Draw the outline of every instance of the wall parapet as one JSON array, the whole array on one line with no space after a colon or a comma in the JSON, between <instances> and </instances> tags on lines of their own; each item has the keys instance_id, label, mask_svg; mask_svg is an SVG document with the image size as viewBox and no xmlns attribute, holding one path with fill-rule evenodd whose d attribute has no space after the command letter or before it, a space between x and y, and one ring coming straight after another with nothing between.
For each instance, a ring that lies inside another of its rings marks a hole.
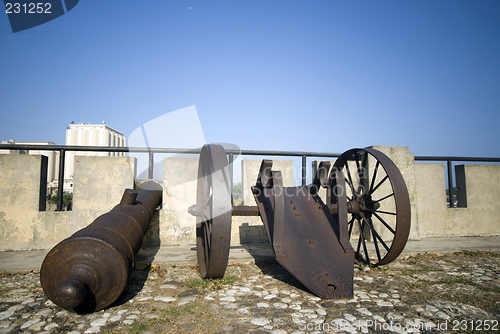
<instances>
[{"instance_id":1,"label":"wall parapet","mask_svg":"<svg viewBox=\"0 0 500 334\"><path fill-rule=\"evenodd\" d=\"M43 206L45 196L44 177L46 173L43 155L0 155L0 237L3 241L0 250L47 249L90 223L98 216L108 211L118 203L125 188L134 188L136 173L136 160L130 157L76 157L75 163L73 211L45 212ZM500 194L500 165L490 165L468 164L455 166L459 201L463 207L451 208L446 206L447 170L445 164L416 162L423 157L414 157L407 147L374 146L391 158L400 169L409 191L412 217L411 239L434 237L488 235L500 233L500 218L496 213L499 205L496 200ZM155 228L156 244L168 245L195 244L195 218L187 214L187 208L196 202L196 191L198 160L194 158L167 158L164 162L163 178L164 188L163 204ZM265 241L265 233L259 217L233 217L231 242L235 244ZM244 205L255 205L249 189L256 179L261 160L243 159L242 164L242 180ZM274 168L283 172L285 186L293 185L293 161L276 159ZM459 161L468 161L458 157Z\"/></svg>"},{"instance_id":2,"label":"wall parapet","mask_svg":"<svg viewBox=\"0 0 500 334\"><path fill-rule=\"evenodd\" d=\"M46 179L43 178L43 166L46 161L43 156L31 155L0 155L0 237L3 241L0 246L0 250L16 250L49 249L62 240L70 236L75 232L91 223L94 219L108 211L113 207L118 204L125 188L134 188L135 158L125 157L75 157L74 190L73 211L58 211L54 212L44 211L39 203L45 200Z\"/></svg>"}]
</instances>

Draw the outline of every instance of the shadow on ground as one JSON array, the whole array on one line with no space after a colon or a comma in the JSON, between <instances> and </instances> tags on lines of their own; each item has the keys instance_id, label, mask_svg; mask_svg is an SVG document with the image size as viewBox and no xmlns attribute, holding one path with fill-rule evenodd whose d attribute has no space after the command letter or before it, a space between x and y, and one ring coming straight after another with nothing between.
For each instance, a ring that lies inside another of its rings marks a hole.
<instances>
[{"instance_id":1,"label":"shadow on ground","mask_svg":"<svg viewBox=\"0 0 500 334\"><path fill-rule=\"evenodd\" d=\"M136 255L134 260L133 269L131 270L127 284L123 292L117 300L107 308L110 308L124 304L135 297L143 288L148 278L151 265L160 248L161 242L159 234L159 215L158 210L153 217L151 222L148 227L143 242L142 247Z\"/></svg>"},{"instance_id":2,"label":"shadow on ground","mask_svg":"<svg viewBox=\"0 0 500 334\"><path fill-rule=\"evenodd\" d=\"M289 285L293 287L306 292L310 292L306 287L291 274L280 264L275 260L270 244L242 244L241 246L254 258L256 266L261 270L264 275L268 275Z\"/></svg>"}]
</instances>

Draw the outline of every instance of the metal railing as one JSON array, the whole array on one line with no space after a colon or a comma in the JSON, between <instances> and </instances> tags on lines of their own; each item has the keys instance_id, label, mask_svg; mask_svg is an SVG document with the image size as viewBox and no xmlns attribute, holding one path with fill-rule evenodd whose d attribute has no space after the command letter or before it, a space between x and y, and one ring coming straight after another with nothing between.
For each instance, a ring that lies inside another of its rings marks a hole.
<instances>
[{"instance_id":1,"label":"metal railing","mask_svg":"<svg viewBox=\"0 0 500 334\"><path fill-rule=\"evenodd\" d=\"M149 179L153 179L154 154L160 153L171 154L199 154L201 149L150 148L83 146L49 145L32 145L0 144L0 150L17 150L55 151L59 151L59 165L58 186L57 211L62 211L64 175L65 153L69 151L100 152L146 153L149 155L148 174ZM301 177L303 186L306 185L307 158L315 157L330 158L338 158L342 153L307 152L297 151L274 151L252 150L230 150L226 150L229 160L231 183L233 175L233 166L234 156L242 155L249 156L276 156L301 157L302 174ZM415 161L429 161L446 162L447 166L447 178L450 190L453 186L453 179L452 162L491 162L500 163L500 158L476 157L460 157L438 156L414 156Z\"/></svg>"}]
</instances>

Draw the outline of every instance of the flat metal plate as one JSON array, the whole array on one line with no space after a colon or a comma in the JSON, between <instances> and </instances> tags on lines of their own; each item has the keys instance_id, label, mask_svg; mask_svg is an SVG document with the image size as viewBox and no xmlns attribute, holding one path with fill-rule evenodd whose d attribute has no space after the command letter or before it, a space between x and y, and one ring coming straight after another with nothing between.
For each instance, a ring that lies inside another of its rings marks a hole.
<instances>
[{"instance_id":1,"label":"flat metal plate","mask_svg":"<svg viewBox=\"0 0 500 334\"><path fill-rule=\"evenodd\" d=\"M351 298L353 294L353 284L354 250L349 249L345 252L338 240L338 224L319 197L311 195L306 187L283 187L285 204L284 213L283 246L286 256L275 259L298 280L313 293L324 299ZM274 214L274 196L271 188L266 188L262 191L255 191L254 195L260 213L271 243L273 246Z\"/></svg>"}]
</instances>

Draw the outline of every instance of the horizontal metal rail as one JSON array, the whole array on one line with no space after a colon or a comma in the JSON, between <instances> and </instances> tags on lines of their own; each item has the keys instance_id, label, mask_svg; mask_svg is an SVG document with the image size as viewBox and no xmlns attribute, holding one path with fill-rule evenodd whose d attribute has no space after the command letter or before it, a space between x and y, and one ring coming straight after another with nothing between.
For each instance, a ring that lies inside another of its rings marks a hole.
<instances>
[{"instance_id":1,"label":"horizontal metal rail","mask_svg":"<svg viewBox=\"0 0 500 334\"><path fill-rule=\"evenodd\" d=\"M54 151L60 151L58 186L57 212L62 210L65 153L69 151L104 152L146 153L149 155L148 178L153 178L153 170L154 154L158 153L175 154L199 154L201 149L156 148L130 147L81 146L51 145L34 145L0 144L0 150L19 150ZM256 156L278 156L301 157L302 173L302 186L306 185L306 179L307 157L338 158L342 153L309 152L297 151L276 151L254 150L233 150L229 149L225 151L229 155L230 169L230 174L232 179L232 164L235 155ZM450 190L453 184L452 162L493 162L500 163L500 158L480 157L435 156L414 156L415 161L438 161L447 163L447 177Z\"/></svg>"},{"instance_id":2,"label":"horizontal metal rail","mask_svg":"<svg viewBox=\"0 0 500 334\"><path fill-rule=\"evenodd\" d=\"M478 157L468 157L446 156L415 156L414 159L416 161L454 161L458 162L462 161L473 162L500 162L500 158Z\"/></svg>"},{"instance_id":3,"label":"horizontal metal rail","mask_svg":"<svg viewBox=\"0 0 500 334\"><path fill-rule=\"evenodd\" d=\"M131 147L115 147L93 146L77 146L55 145L24 145L0 144L0 150L27 150L50 151L58 151L62 150L69 151L84 151L107 152L122 152L145 153L164 153L187 154L199 154L202 149L189 149L167 148L153 148ZM295 151L276 151L254 150L233 150L227 149L226 154L247 155L285 156L301 156L305 155L309 157L340 157L340 153L309 152Z\"/></svg>"}]
</instances>

